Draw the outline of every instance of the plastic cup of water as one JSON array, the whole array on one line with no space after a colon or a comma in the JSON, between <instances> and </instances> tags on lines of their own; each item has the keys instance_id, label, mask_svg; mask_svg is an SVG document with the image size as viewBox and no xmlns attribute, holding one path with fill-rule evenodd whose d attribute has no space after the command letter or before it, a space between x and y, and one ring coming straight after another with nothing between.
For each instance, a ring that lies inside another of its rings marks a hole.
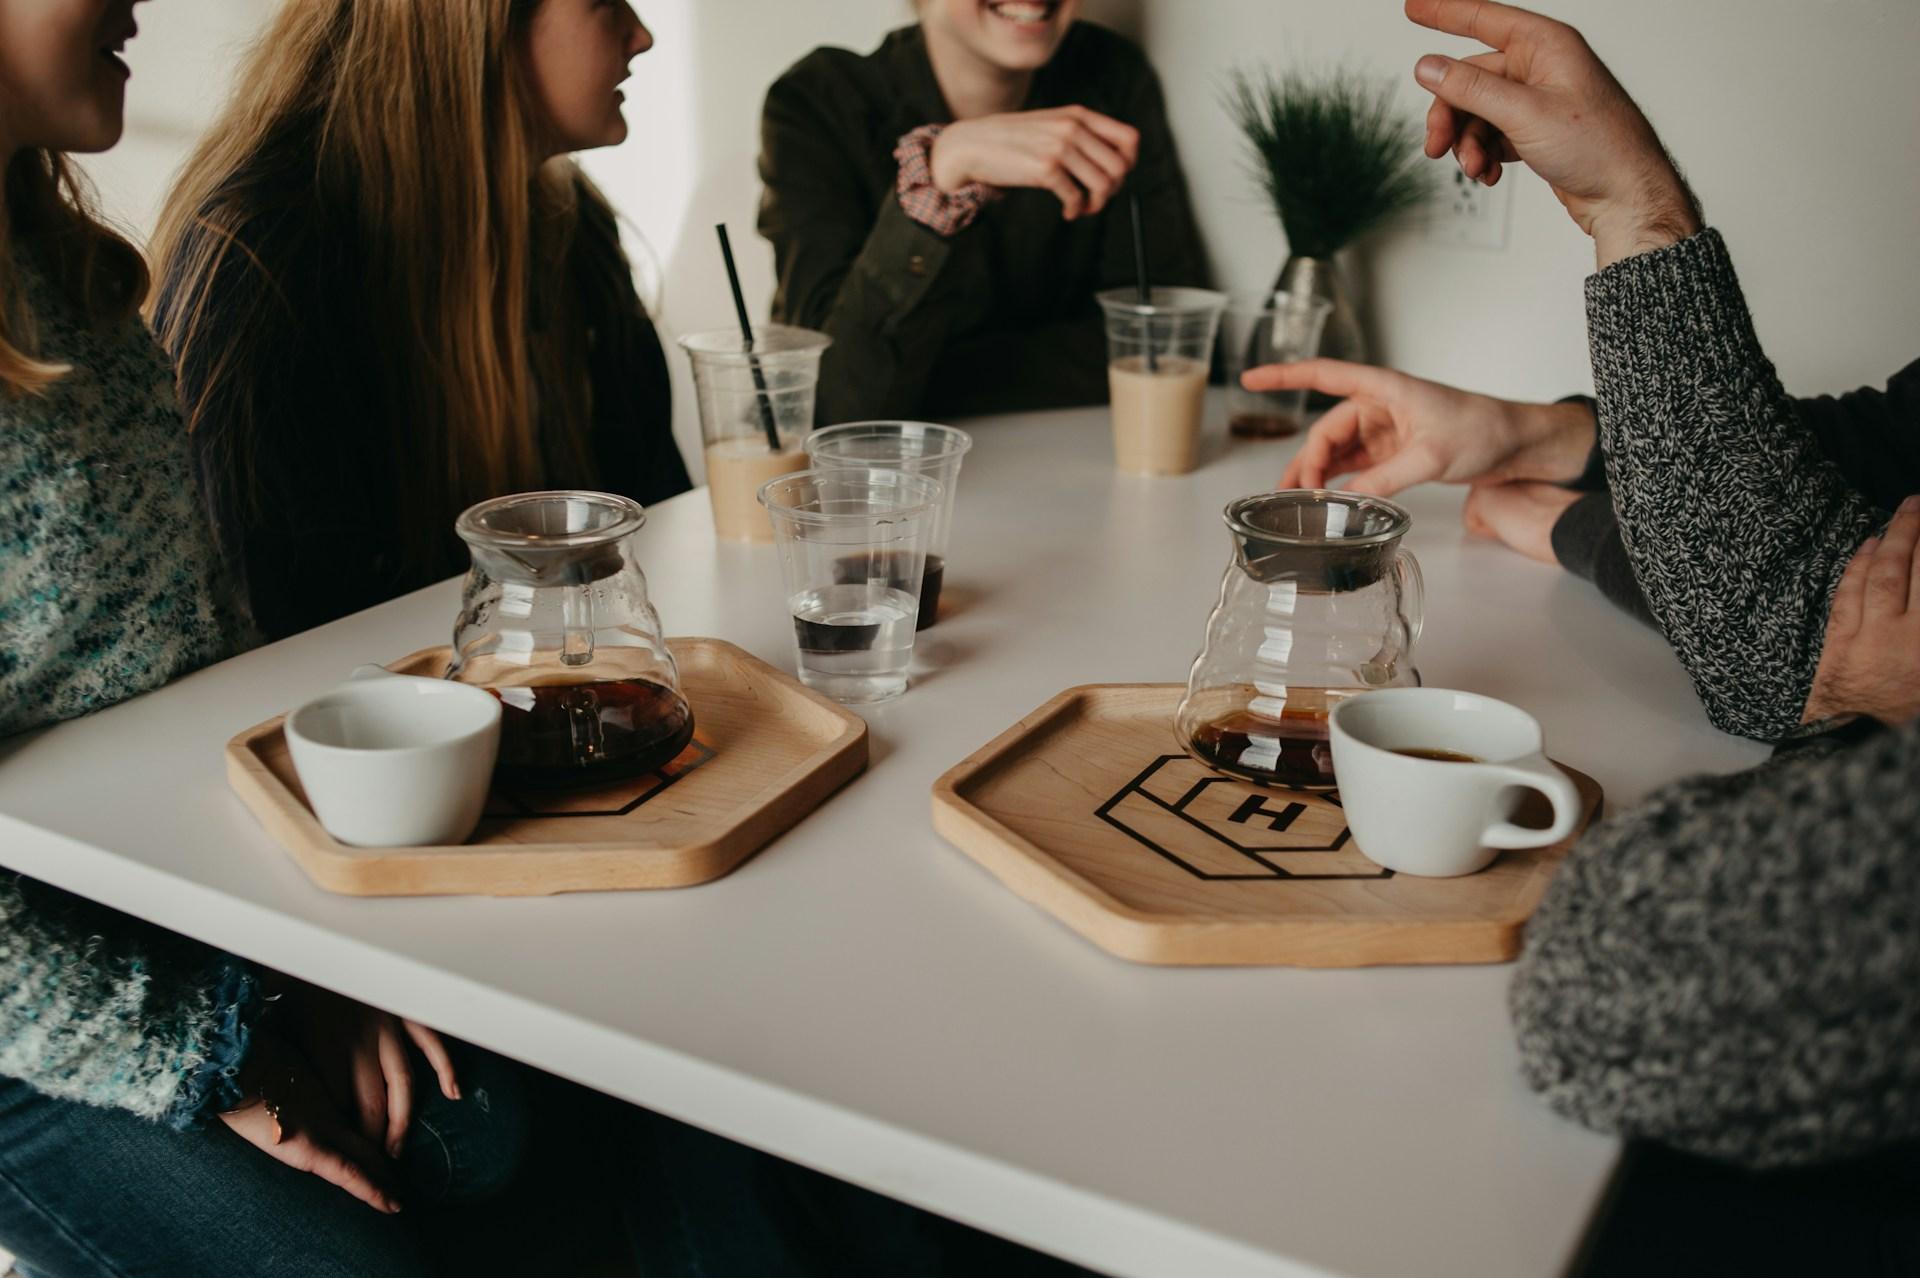
<instances>
[{"instance_id":1,"label":"plastic cup of water","mask_svg":"<svg viewBox=\"0 0 1920 1278\"><path fill-rule=\"evenodd\" d=\"M804 684L844 704L887 701L906 691L929 541L944 493L936 480L902 471L873 468L827 468L789 474L765 484L758 494L772 525L795 636L798 674Z\"/></svg>"}]
</instances>

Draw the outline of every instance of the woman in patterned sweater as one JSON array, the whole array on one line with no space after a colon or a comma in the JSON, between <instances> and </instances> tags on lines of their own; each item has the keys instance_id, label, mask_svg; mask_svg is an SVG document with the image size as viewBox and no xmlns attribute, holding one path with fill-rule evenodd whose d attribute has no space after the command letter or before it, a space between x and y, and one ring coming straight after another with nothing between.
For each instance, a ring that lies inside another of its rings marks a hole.
<instances>
[{"instance_id":1,"label":"woman in patterned sweater","mask_svg":"<svg viewBox=\"0 0 1920 1278\"><path fill-rule=\"evenodd\" d=\"M147 1271L200 1274L424 1274L419 1247L391 1216L403 1191L423 1202L491 1191L513 1167L521 1131L501 1064L455 1045L460 1071L436 1034L27 879L0 870L0 1241L35 1278ZM133 0L0 0L0 624L0 738L133 697L245 646L252 630L220 565L196 492L169 364L136 313L148 284L140 254L90 216L80 179L62 152L107 150L121 135L127 68L116 54L134 34ZM494 1092L490 1107L459 1101L461 1084Z\"/></svg>"}]
</instances>

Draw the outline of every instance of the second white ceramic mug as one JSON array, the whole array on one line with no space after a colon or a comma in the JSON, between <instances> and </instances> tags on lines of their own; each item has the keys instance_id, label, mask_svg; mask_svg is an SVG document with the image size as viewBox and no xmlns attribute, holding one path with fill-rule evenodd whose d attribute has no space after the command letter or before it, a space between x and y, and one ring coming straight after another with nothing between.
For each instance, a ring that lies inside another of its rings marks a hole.
<instances>
[{"instance_id":1,"label":"second white ceramic mug","mask_svg":"<svg viewBox=\"0 0 1920 1278\"><path fill-rule=\"evenodd\" d=\"M1333 709L1329 721L1334 768L1342 807L1359 850L1376 863L1400 873L1440 877L1471 874L1490 865L1500 850L1548 846L1572 834L1582 815L1582 799L1573 781L1544 755L1540 724L1519 708L1478 694L1433 688L1384 689L1348 699ZM1545 830L1519 826L1510 819L1525 788L1542 793L1553 806L1553 823ZM1439 750L1472 757L1472 762L1445 761L1399 753L1406 750Z\"/></svg>"},{"instance_id":2,"label":"second white ceramic mug","mask_svg":"<svg viewBox=\"0 0 1920 1278\"><path fill-rule=\"evenodd\" d=\"M339 841L353 846L414 846L458 844L470 836L484 809L498 750L501 703L484 689L440 679L395 675L376 666L363 666L345 683L292 711L285 720L285 733L296 770L309 803L323 827Z\"/></svg>"}]
</instances>

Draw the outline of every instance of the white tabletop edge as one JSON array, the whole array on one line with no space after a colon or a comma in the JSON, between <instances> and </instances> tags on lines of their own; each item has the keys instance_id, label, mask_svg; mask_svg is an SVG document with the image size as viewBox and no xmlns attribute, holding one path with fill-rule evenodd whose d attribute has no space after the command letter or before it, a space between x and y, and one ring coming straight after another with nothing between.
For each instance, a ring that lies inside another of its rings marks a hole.
<instances>
[{"instance_id":1,"label":"white tabletop edge","mask_svg":"<svg viewBox=\"0 0 1920 1278\"><path fill-rule=\"evenodd\" d=\"M585 1020L499 991L487 991L490 1012L509 1001L522 1021L517 1037L568 1042L566 1059L544 1059L517 1046L511 1052L525 1063L898 1199L1126 1278L1181 1272L1204 1257L1205 1273L1223 1278L1340 1278L1332 1271L1280 1258L1141 1207L1113 1201L656 1044L638 1041ZM0 814L0 841L11 869L257 962L270 947L277 968L302 979L323 978L337 991L401 1015L431 1015L439 1028L482 1046L492 1046L489 1019L471 1019L473 981L285 915L267 916L255 905ZM343 957L378 959L379 980L357 988L333 964L306 974L285 954L302 941L329 949L336 964ZM1079 1246L1063 1249L1058 1223L1062 1215L1076 1220ZM636 1094L629 1078L637 1066L648 1076L644 1097ZM822 1149L822 1130L832 1130L836 1149ZM910 1165L916 1176L907 1184L896 1173ZM1010 1199L1023 1204L1015 1216L1007 1212Z\"/></svg>"}]
</instances>

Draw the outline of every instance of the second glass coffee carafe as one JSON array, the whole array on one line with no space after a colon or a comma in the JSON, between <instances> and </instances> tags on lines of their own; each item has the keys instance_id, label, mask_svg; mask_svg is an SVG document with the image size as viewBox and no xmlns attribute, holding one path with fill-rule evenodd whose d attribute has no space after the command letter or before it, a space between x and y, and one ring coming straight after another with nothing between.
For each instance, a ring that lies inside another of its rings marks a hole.
<instances>
[{"instance_id":1,"label":"second glass coffee carafe","mask_svg":"<svg viewBox=\"0 0 1920 1278\"><path fill-rule=\"evenodd\" d=\"M1240 498L1224 509L1234 549L1175 723L1180 742L1197 760L1234 777L1297 789L1325 789L1335 785L1326 717L1341 698L1371 689L1420 684L1411 649L1421 627L1423 584L1416 560L1399 545L1411 522L1403 508L1382 499L1328 490L1289 490Z\"/></svg>"},{"instance_id":2,"label":"second glass coffee carafe","mask_svg":"<svg viewBox=\"0 0 1920 1278\"><path fill-rule=\"evenodd\" d=\"M623 497L580 490L516 494L480 503L462 513L455 526L471 554L448 678L488 688L504 703L497 779L508 785L533 788L581 787L622 781L655 770L672 760L692 740L693 719L634 549L645 516L641 506Z\"/></svg>"}]
</instances>

